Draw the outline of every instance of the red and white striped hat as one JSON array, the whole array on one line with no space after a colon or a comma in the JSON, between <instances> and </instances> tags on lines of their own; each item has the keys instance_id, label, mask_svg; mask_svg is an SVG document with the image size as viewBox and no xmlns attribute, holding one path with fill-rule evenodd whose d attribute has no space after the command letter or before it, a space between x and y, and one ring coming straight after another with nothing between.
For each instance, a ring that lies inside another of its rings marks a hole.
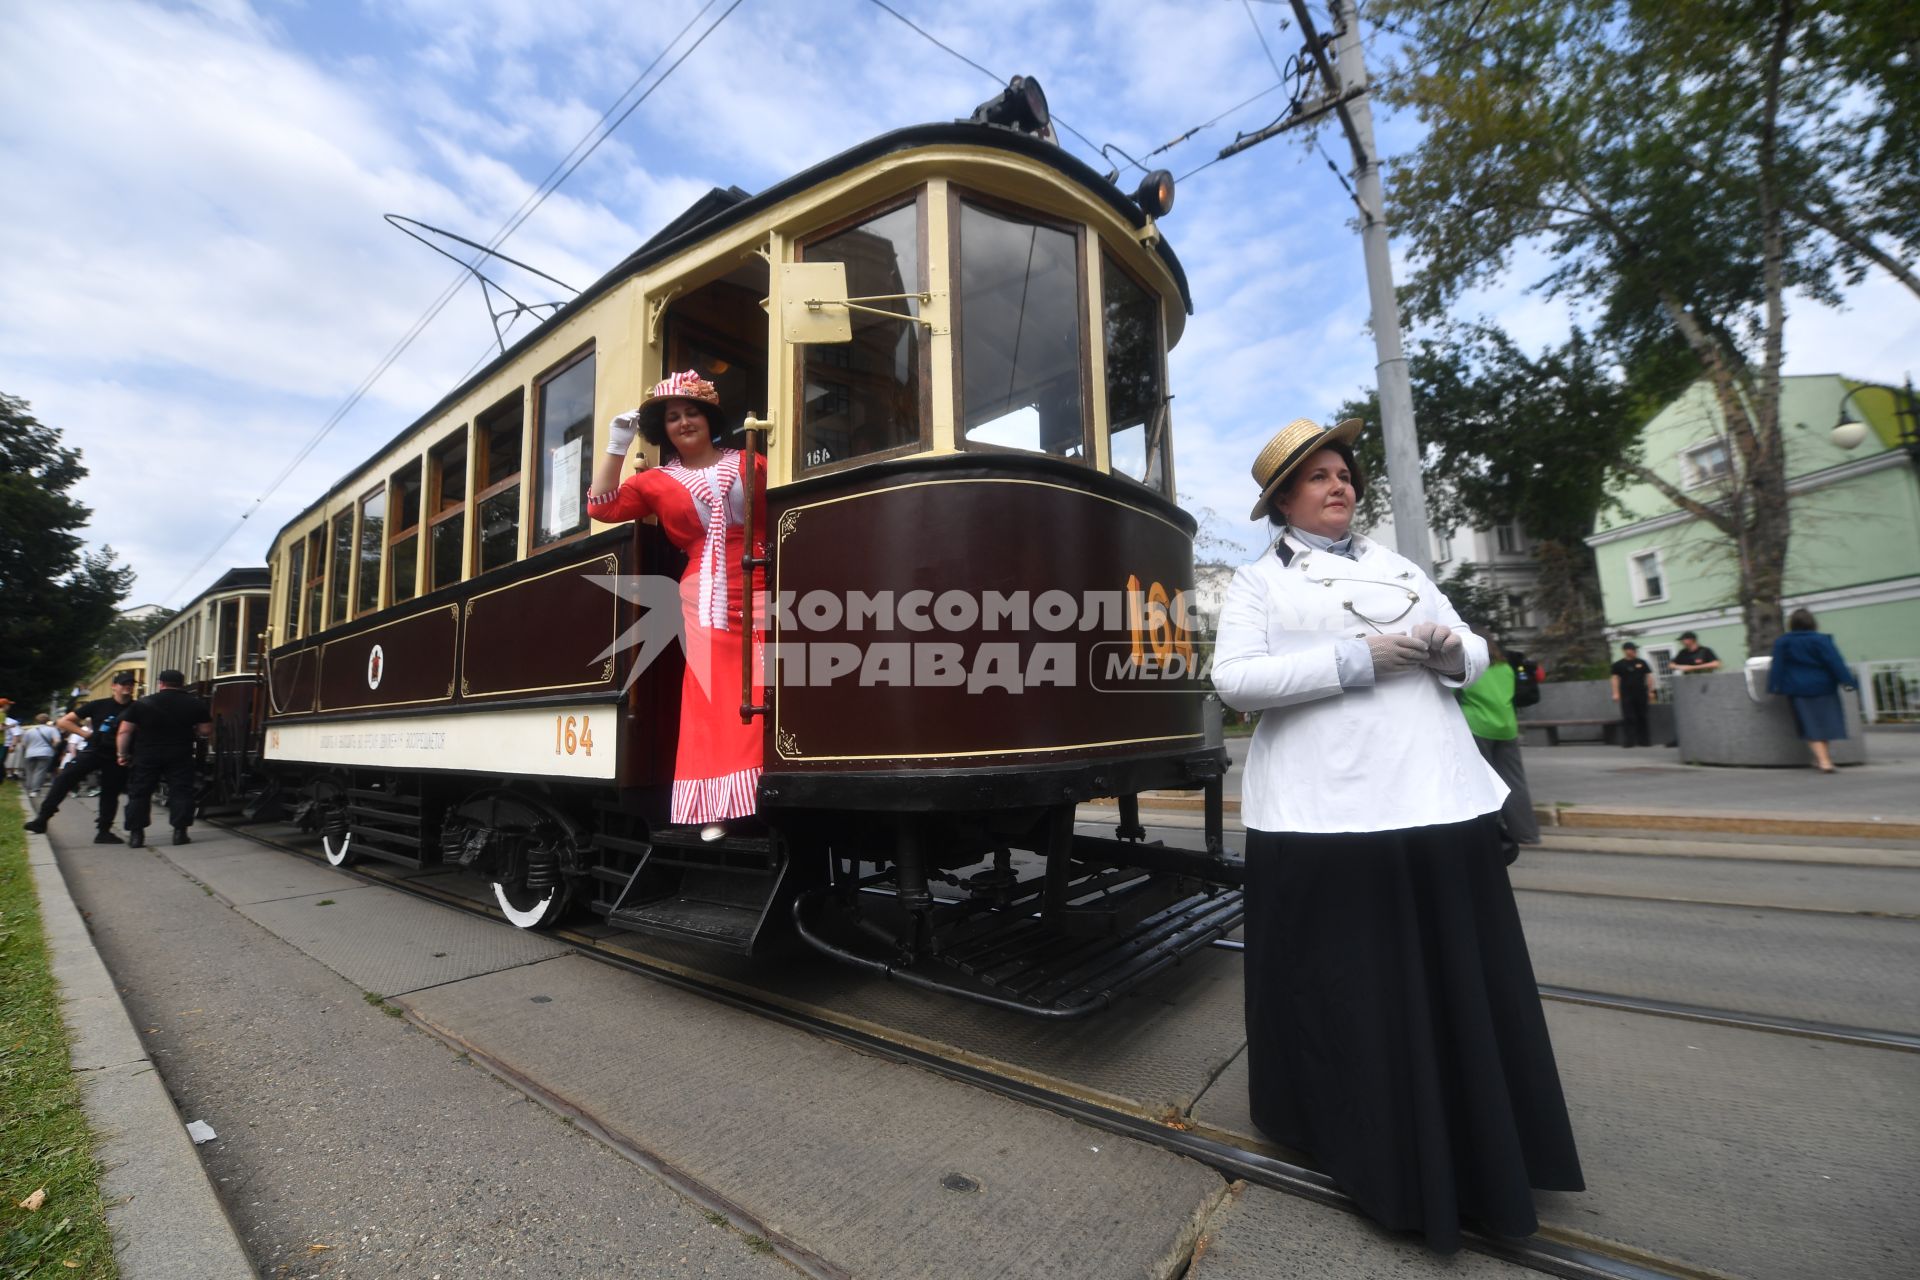
<instances>
[{"instance_id":1,"label":"red and white striped hat","mask_svg":"<svg viewBox=\"0 0 1920 1280\"><path fill-rule=\"evenodd\" d=\"M638 411L641 428L652 440L664 439L663 417L666 403L675 400L693 401L705 408L711 426L717 431L724 427L718 390L713 383L693 369L673 373L653 386Z\"/></svg>"}]
</instances>

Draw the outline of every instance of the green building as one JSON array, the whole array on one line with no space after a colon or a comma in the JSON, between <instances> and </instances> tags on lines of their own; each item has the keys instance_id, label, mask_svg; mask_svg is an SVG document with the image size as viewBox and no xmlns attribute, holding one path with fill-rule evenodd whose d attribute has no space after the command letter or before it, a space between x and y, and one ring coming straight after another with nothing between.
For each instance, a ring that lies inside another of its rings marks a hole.
<instances>
[{"instance_id":1,"label":"green building","mask_svg":"<svg viewBox=\"0 0 1920 1280\"><path fill-rule=\"evenodd\" d=\"M1920 446L1914 421L1895 414L1904 392L1830 375L1783 377L1781 414L1791 506L1791 533L1785 583L1786 608L1808 607L1851 663L1920 658ZM1603 513L1587 543L1595 548L1610 642L1637 641L1643 656L1663 671L1681 633L1690 629L1733 670L1749 655L1738 603L1739 580L1732 542L1646 483L1624 489L1619 506ZM1720 498L1735 460L1711 386L1699 382L1648 422L1642 437L1644 463L1688 495L1710 505ZM1835 431L1844 399L1848 417L1866 425L1865 431Z\"/></svg>"}]
</instances>

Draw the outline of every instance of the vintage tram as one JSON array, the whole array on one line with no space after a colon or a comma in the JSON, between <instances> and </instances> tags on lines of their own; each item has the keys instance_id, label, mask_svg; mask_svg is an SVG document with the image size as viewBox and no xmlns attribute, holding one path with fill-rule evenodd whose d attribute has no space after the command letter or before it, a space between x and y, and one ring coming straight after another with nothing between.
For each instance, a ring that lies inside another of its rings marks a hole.
<instances>
[{"instance_id":1,"label":"vintage tram","mask_svg":"<svg viewBox=\"0 0 1920 1280\"><path fill-rule=\"evenodd\" d=\"M270 548L272 631L262 709L262 761L296 818L320 829L328 859L464 866L491 879L500 910L518 927L544 928L584 905L622 928L747 952L799 942L900 979L1045 1016L1081 1015L1237 926L1239 871L1218 840L1223 750L1208 734L1186 606L1193 594L1192 520L1174 504L1165 356L1191 310L1183 269L1154 224L1172 198L1164 173L1130 196L1050 141L1036 85L1021 82L970 120L889 132L756 195L718 188L452 393L283 527ZM762 830L710 842L666 823L683 658L659 640L683 561L653 525L595 526L584 501L608 421L668 370L699 369L765 442L767 527L749 533L769 589L753 646L764 653L764 688L745 672L708 673L743 688L741 713L763 725ZM1204 789L1211 801L1207 852L1171 850L1143 840L1135 797L1148 788ZM1116 839L1075 834L1076 804L1116 798Z\"/></svg>"},{"instance_id":2,"label":"vintage tram","mask_svg":"<svg viewBox=\"0 0 1920 1280\"><path fill-rule=\"evenodd\" d=\"M202 807L231 806L260 793L266 780L259 771L264 651L268 629L269 569L257 566L232 567L157 629L147 640L149 678L164 670L181 671L189 688L209 702L215 731L200 782L198 801Z\"/></svg>"}]
</instances>

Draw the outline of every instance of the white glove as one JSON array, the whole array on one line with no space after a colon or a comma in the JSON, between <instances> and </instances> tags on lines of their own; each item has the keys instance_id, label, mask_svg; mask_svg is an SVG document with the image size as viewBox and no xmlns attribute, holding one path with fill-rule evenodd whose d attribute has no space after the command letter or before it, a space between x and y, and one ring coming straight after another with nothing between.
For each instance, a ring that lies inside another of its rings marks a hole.
<instances>
[{"instance_id":1,"label":"white glove","mask_svg":"<svg viewBox=\"0 0 1920 1280\"><path fill-rule=\"evenodd\" d=\"M608 429L609 442L605 451L609 454L624 458L630 449L639 429L639 410L633 410L619 415L610 420Z\"/></svg>"},{"instance_id":2,"label":"white glove","mask_svg":"<svg viewBox=\"0 0 1920 1280\"><path fill-rule=\"evenodd\" d=\"M1464 643L1459 634L1437 623L1423 622L1414 625L1409 635L1425 646L1427 653L1423 665L1442 674L1459 675L1464 673L1466 665Z\"/></svg>"},{"instance_id":3,"label":"white glove","mask_svg":"<svg viewBox=\"0 0 1920 1280\"><path fill-rule=\"evenodd\" d=\"M1426 644L1409 635L1397 633L1370 635L1364 638L1372 661L1376 678L1412 670L1422 665L1430 655Z\"/></svg>"}]
</instances>

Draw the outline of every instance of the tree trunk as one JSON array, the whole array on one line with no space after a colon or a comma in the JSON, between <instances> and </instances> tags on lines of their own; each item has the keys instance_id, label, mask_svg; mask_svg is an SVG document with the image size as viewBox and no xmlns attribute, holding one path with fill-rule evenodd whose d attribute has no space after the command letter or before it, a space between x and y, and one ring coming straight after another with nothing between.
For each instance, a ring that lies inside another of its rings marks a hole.
<instances>
[{"instance_id":1,"label":"tree trunk","mask_svg":"<svg viewBox=\"0 0 1920 1280\"><path fill-rule=\"evenodd\" d=\"M1534 593L1534 606L1545 615L1539 652L1533 655L1552 671L1606 664L1609 651L1604 632L1605 618L1594 554L1584 543L1540 540L1533 551L1541 572Z\"/></svg>"}]
</instances>

